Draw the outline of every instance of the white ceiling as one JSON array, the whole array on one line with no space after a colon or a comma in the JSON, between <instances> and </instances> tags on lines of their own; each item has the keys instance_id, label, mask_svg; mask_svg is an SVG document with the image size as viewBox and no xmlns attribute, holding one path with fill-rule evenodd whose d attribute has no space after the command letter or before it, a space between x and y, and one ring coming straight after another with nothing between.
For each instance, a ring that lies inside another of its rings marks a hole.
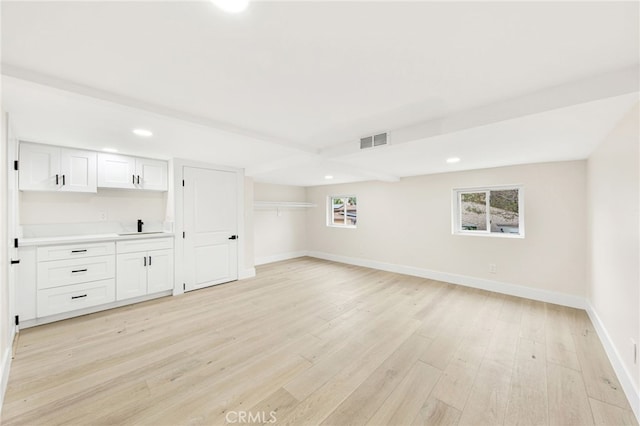
<instances>
[{"instance_id":1,"label":"white ceiling","mask_svg":"<svg viewBox=\"0 0 640 426\"><path fill-rule=\"evenodd\" d=\"M2 44L3 102L20 137L29 140L93 148L114 147L125 153L163 157L178 157L246 168L257 180L300 185L311 185L373 179L393 180L410 175L534 162L585 158L638 99L639 28L637 2L257 2L241 15L225 15L208 2L2 2ZM392 145L367 152L356 152L358 137L389 130ZM132 127L147 127L154 131L153 139L140 140L129 133ZM443 162L450 154L463 158L455 167ZM327 173L335 176L331 183L322 179Z\"/></svg>"}]
</instances>

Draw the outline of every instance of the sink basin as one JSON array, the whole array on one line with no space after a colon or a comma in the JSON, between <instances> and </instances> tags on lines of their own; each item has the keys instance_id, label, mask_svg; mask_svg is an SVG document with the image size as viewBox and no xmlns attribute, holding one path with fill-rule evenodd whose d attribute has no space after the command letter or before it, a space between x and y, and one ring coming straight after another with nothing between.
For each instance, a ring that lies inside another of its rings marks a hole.
<instances>
[{"instance_id":1,"label":"sink basin","mask_svg":"<svg viewBox=\"0 0 640 426\"><path fill-rule=\"evenodd\" d=\"M135 235L139 235L156 234L163 233L163 231L152 231L134 232L136 231L132 232L120 233L118 235L122 236Z\"/></svg>"}]
</instances>

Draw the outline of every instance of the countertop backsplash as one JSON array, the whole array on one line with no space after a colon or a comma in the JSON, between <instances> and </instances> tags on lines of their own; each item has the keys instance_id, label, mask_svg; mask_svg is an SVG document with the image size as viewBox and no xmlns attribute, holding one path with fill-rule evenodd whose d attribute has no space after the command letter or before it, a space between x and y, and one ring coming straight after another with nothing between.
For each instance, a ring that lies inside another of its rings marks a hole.
<instances>
[{"instance_id":1,"label":"countertop backsplash","mask_svg":"<svg viewBox=\"0 0 640 426\"><path fill-rule=\"evenodd\" d=\"M125 222L97 222L75 223L49 224L30 224L21 226L21 238L40 238L63 237L89 235L114 234L118 234L137 231L137 221L127 221ZM173 222L164 222L147 220L140 218L144 221L143 230L146 232L173 232Z\"/></svg>"}]
</instances>

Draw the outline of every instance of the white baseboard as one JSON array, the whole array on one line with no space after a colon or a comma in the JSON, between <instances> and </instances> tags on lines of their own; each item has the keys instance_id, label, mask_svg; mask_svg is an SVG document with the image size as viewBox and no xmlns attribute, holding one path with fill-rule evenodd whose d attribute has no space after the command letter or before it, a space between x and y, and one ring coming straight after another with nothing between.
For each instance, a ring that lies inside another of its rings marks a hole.
<instances>
[{"instance_id":1,"label":"white baseboard","mask_svg":"<svg viewBox=\"0 0 640 426\"><path fill-rule=\"evenodd\" d=\"M586 309L586 302L584 298L577 296L540 289L462 275L448 273L407 266L381 262L371 260L347 257L322 252L308 251L306 255L317 258L397 273L441 281L485 290L550 303L581 309Z\"/></svg>"},{"instance_id":2,"label":"white baseboard","mask_svg":"<svg viewBox=\"0 0 640 426\"><path fill-rule=\"evenodd\" d=\"M268 256L257 258L255 261L255 266L276 262L296 258L306 256L308 251L297 251L295 252L290 252L284 253Z\"/></svg>"},{"instance_id":3,"label":"white baseboard","mask_svg":"<svg viewBox=\"0 0 640 426\"><path fill-rule=\"evenodd\" d=\"M598 336L604 347L606 353L611 363L634 413L640 424L640 391L636 385L631 374L623 363L618 351L600 318L591 303L587 301L586 311L597 332Z\"/></svg>"},{"instance_id":4,"label":"white baseboard","mask_svg":"<svg viewBox=\"0 0 640 426\"><path fill-rule=\"evenodd\" d=\"M20 320L20 328L28 328L49 323L94 313L106 310L134 304L168 296L175 295L172 290L166 290L161 292L113 302L102 305L95 306L64 313L49 316L26 320Z\"/></svg>"},{"instance_id":5,"label":"white baseboard","mask_svg":"<svg viewBox=\"0 0 640 426\"><path fill-rule=\"evenodd\" d=\"M255 268L247 268L243 270L242 270L239 275L239 280L245 279L252 278L256 276L256 272Z\"/></svg>"},{"instance_id":6,"label":"white baseboard","mask_svg":"<svg viewBox=\"0 0 640 426\"><path fill-rule=\"evenodd\" d=\"M4 401L4 398L8 384L12 359L13 351L13 344L15 337L16 328L12 326L9 341L10 343L2 357L2 361L0 375L0 414L2 409Z\"/></svg>"}]
</instances>

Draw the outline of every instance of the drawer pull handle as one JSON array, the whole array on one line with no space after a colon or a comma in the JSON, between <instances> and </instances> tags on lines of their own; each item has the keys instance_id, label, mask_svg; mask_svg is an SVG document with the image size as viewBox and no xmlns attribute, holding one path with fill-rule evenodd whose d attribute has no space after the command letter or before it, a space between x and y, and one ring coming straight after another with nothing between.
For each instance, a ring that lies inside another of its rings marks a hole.
<instances>
[{"instance_id":1,"label":"drawer pull handle","mask_svg":"<svg viewBox=\"0 0 640 426\"><path fill-rule=\"evenodd\" d=\"M87 252L87 249L83 249L79 250L72 250L71 253L80 253Z\"/></svg>"},{"instance_id":2,"label":"drawer pull handle","mask_svg":"<svg viewBox=\"0 0 640 426\"><path fill-rule=\"evenodd\" d=\"M148 263L150 267L152 263L152 259L150 255L149 257L149 262Z\"/></svg>"},{"instance_id":3,"label":"drawer pull handle","mask_svg":"<svg viewBox=\"0 0 640 426\"><path fill-rule=\"evenodd\" d=\"M82 294L84 295L72 296L71 299L74 300L72 299L77 299L87 297L87 294Z\"/></svg>"},{"instance_id":4,"label":"drawer pull handle","mask_svg":"<svg viewBox=\"0 0 640 426\"><path fill-rule=\"evenodd\" d=\"M56 185L59 185L59 176L57 173L55 176L56 181Z\"/></svg>"},{"instance_id":5,"label":"drawer pull handle","mask_svg":"<svg viewBox=\"0 0 640 426\"><path fill-rule=\"evenodd\" d=\"M85 269L73 270L71 271L72 273L87 272L87 271L86 267Z\"/></svg>"},{"instance_id":6,"label":"drawer pull handle","mask_svg":"<svg viewBox=\"0 0 640 426\"><path fill-rule=\"evenodd\" d=\"M146 268L147 264L147 258L145 257L143 258L144 262L144 265Z\"/></svg>"},{"instance_id":7,"label":"drawer pull handle","mask_svg":"<svg viewBox=\"0 0 640 426\"><path fill-rule=\"evenodd\" d=\"M135 175L132 175L132 182L135 186Z\"/></svg>"}]
</instances>

